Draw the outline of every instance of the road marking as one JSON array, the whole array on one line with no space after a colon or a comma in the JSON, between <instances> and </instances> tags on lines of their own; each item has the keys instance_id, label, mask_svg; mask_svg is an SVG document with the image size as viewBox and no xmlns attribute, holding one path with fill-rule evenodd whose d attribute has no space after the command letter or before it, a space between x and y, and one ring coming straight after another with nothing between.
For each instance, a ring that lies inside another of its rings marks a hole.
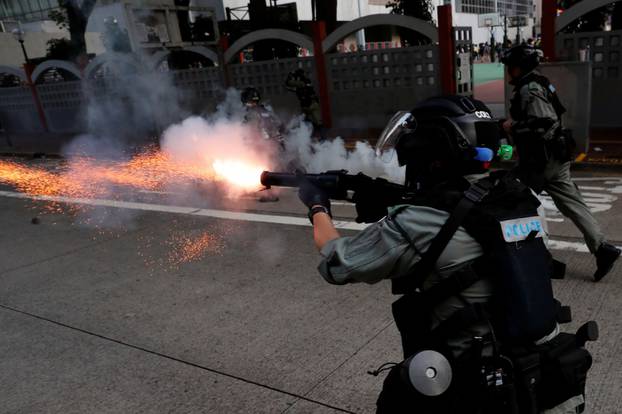
<instances>
[{"instance_id":1,"label":"road marking","mask_svg":"<svg viewBox=\"0 0 622 414\"><path fill-rule=\"evenodd\" d=\"M281 224L293 226L311 227L311 224L307 218L290 216L284 216L268 214L246 213L237 211L221 210L191 207L175 206L164 204L155 204L130 201L97 199L93 198L77 198L57 196L31 195L9 191L0 191L0 196L14 198L57 202L57 203L80 204L101 207L123 208L131 210L150 211L161 213L169 213L208 217L227 220L248 221L258 223ZM565 250L583 253L590 253L585 243L549 239L549 248L555 250ZM336 220L332 222L336 228L344 230L362 230L369 225L350 221Z\"/></svg>"},{"instance_id":2,"label":"road marking","mask_svg":"<svg viewBox=\"0 0 622 414\"><path fill-rule=\"evenodd\" d=\"M237 212L225 210L205 209L198 209L194 207L188 207L116 200L77 198L58 196L30 195L8 191L0 191L0 196L21 199L27 199L75 204L127 209L144 211L159 212L199 216L230 220L275 224L291 225L307 227L311 227L311 222L306 218L291 216ZM562 250L586 253L590 251L584 243L549 239L549 248L555 250ZM348 221L334 220L334 226L339 229L359 231L365 229L369 224Z\"/></svg>"},{"instance_id":3,"label":"road marking","mask_svg":"<svg viewBox=\"0 0 622 414\"><path fill-rule=\"evenodd\" d=\"M97 206L156 212L162 212L209 217L222 219L279 224L302 226L311 226L309 219L301 217L237 212L225 210L207 209L198 209L195 207L188 207L116 200L62 197L62 196L29 195L21 193L6 191L0 191L0 196L23 199L31 199L35 200ZM335 220L334 224L336 228L348 230L360 230L365 229L366 225L348 221L343 221Z\"/></svg>"},{"instance_id":4,"label":"road marking","mask_svg":"<svg viewBox=\"0 0 622 414\"><path fill-rule=\"evenodd\" d=\"M97 199L93 198L77 198L57 196L31 195L9 191L0 191L0 196L14 198L57 202L57 203L80 204L101 207L123 208L131 210L150 211L161 213L169 213L208 217L227 220L248 221L258 223L281 224L293 226L311 227L311 224L307 218L290 216L284 216L268 214L247 213L236 211L220 210L192 207L174 206L166 204L155 204L130 201ZM566 250L584 253L590 252L584 243L549 239L549 248L556 250ZM337 229L362 231L369 224L361 223L356 223L352 221L335 220L333 223Z\"/></svg>"}]
</instances>

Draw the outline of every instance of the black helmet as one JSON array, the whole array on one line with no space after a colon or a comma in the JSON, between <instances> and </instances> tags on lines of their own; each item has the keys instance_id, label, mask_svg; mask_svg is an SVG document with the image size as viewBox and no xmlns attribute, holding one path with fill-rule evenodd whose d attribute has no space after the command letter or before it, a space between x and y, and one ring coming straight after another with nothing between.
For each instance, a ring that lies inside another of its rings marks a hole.
<instances>
[{"instance_id":1,"label":"black helmet","mask_svg":"<svg viewBox=\"0 0 622 414\"><path fill-rule=\"evenodd\" d=\"M540 50L532 46L525 44L521 44L521 45L513 47L504 52L501 58L502 63L510 67L519 67L523 72L527 73L535 69L539 65L542 53Z\"/></svg>"},{"instance_id":2,"label":"black helmet","mask_svg":"<svg viewBox=\"0 0 622 414\"><path fill-rule=\"evenodd\" d=\"M261 96L258 90L255 88L251 86L252 87L247 87L242 91L241 95L241 99L242 103L246 105L251 104L259 104L261 100Z\"/></svg>"},{"instance_id":3,"label":"black helmet","mask_svg":"<svg viewBox=\"0 0 622 414\"><path fill-rule=\"evenodd\" d=\"M459 176L485 172L499 148L500 133L497 121L493 119L489 108L481 101L461 96L448 96L427 99L419 104L410 112L403 111L396 114L384 130L378 142L376 152L383 157L392 153L393 148L397 154L399 165L407 165L407 181L417 181L424 176L435 175L434 181L445 179L451 176Z\"/></svg>"}]
</instances>

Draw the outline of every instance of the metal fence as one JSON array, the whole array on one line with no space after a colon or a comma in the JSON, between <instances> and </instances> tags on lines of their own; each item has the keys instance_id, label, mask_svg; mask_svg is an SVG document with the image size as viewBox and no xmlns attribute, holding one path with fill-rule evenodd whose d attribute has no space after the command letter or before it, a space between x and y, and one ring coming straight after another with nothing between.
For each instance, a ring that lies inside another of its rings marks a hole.
<instances>
[{"instance_id":1,"label":"metal fence","mask_svg":"<svg viewBox=\"0 0 622 414\"><path fill-rule=\"evenodd\" d=\"M441 93L438 45L431 45L346 53L326 54L327 76L334 127L347 129L381 128L395 111L410 108L418 101ZM222 99L225 86L225 75L220 67L164 72L149 72L123 77L108 76L81 80L37 84L37 88L51 133L79 133L85 128L84 114L88 103L116 97L122 103L137 96L129 91L148 88L147 82L173 82L177 99L187 113L202 113L212 111ZM296 95L286 89L285 80L290 71L301 67L317 85L315 62L312 56L250 63L230 64L228 68L231 85L239 89L252 85L259 90L265 100L281 113L294 114L301 112ZM7 132L35 132L41 129L31 92L27 86L0 88L0 120ZM469 93L466 85L460 92Z\"/></svg>"},{"instance_id":2,"label":"metal fence","mask_svg":"<svg viewBox=\"0 0 622 414\"><path fill-rule=\"evenodd\" d=\"M561 33L557 35L557 46L559 59L570 61L590 61L592 65L592 102L591 123L592 127L622 127L622 120L618 106L619 98L622 94L622 31L618 30L567 34Z\"/></svg>"},{"instance_id":3,"label":"metal fence","mask_svg":"<svg viewBox=\"0 0 622 414\"><path fill-rule=\"evenodd\" d=\"M0 88L0 123L5 131L9 132L18 131L28 133L42 132L43 128L40 122L30 87L26 86L16 86L14 87L8 87Z\"/></svg>"},{"instance_id":4,"label":"metal fence","mask_svg":"<svg viewBox=\"0 0 622 414\"><path fill-rule=\"evenodd\" d=\"M343 128L358 128L362 127L381 128L392 114L398 110L412 108L417 101L440 94L440 88L438 47L434 45L412 47L327 55L328 75L333 117L336 126Z\"/></svg>"},{"instance_id":5,"label":"metal fence","mask_svg":"<svg viewBox=\"0 0 622 414\"><path fill-rule=\"evenodd\" d=\"M199 113L214 110L216 106L223 96L224 84L223 74L221 69L217 67L210 67L208 68L180 70L169 72L173 84L178 88L179 92L178 98L182 107L193 113Z\"/></svg>"},{"instance_id":6,"label":"metal fence","mask_svg":"<svg viewBox=\"0 0 622 414\"><path fill-rule=\"evenodd\" d=\"M289 72L298 69L303 69L308 77L315 82L317 87L315 63L313 57L302 57L298 58L291 58L268 61L263 61L228 65L231 76L233 86L240 89L250 86L257 88L264 100L280 112L286 112L290 113L299 112L299 105L296 96L293 92L287 90L285 86L285 82Z\"/></svg>"},{"instance_id":7,"label":"metal fence","mask_svg":"<svg viewBox=\"0 0 622 414\"><path fill-rule=\"evenodd\" d=\"M48 125L51 131L60 133L67 132L80 132L82 129L82 123L81 110L85 102L83 94L82 81L77 81L55 82L54 83L42 84L36 86L39 94Z\"/></svg>"}]
</instances>

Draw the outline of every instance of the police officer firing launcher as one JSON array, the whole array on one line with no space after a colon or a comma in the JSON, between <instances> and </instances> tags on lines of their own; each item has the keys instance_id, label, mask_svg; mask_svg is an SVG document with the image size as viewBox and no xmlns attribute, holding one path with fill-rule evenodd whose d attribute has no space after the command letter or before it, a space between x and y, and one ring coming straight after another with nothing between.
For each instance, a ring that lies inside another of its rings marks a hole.
<instances>
[{"instance_id":1,"label":"police officer firing launcher","mask_svg":"<svg viewBox=\"0 0 622 414\"><path fill-rule=\"evenodd\" d=\"M379 141L378 151L387 155L395 150L400 164L406 166L406 190L401 200L383 211L387 215L354 236L341 236L332 223L329 195L316 181L300 179L299 197L308 208L316 244L323 257L318 269L327 282L338 285L358 282L375 283L385 279L391 279L394 293L402 296L393 304L393 313L402 338L405 361L392 365L377 403L378 413L563 413L583 411L586 375L591 365L591 357L584 347L586 340L596 340L598 326L593 322L584 325L576 335L560 333L558 324L569 320L567 309L554 300L551 284L551 257L543 240L545 223L538 213L539 201L528 188L510 174L503 172L487 173L488 166L499 146L499 128L482 102L462 97L428 99L410 112L398 113L387 126ZM357 212L369 211L369 203L387 203L369 195L358 198Z\"/></svg>"},{"instance_id":2,"label":"police officer firing launcher","mask_svg":"<svg viewBox=\"0 0 622 414\"><path fill-rule=\"evenodd\" d=\"M520 45L509 50L502 59L507 68L514 90L510 108L511 119L506 120L502 127L513 139L518 149L519 159L518 174L524 182L538 193L544 190L548 193L561 213L571 219L583 234L589 250L596 258L597 269L594 274L595 281L602 279L611 269L621 252L614 246L605 241L605 237L575 184L571 181L570 166L574 149L574 141L568 131L562 129L562 116L565 110L553 86L548 79L536 71L540 58L540 51L528 45Z\"/></svg>"}]
</instances>

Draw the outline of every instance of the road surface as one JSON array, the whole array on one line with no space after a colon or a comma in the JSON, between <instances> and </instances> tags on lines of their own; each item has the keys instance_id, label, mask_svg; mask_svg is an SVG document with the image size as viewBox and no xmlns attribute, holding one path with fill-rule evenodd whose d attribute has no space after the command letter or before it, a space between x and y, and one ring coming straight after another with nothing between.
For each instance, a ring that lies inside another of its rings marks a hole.
<instances>
[{"instance_id":1,"label":"road surface","mask_svg":"<svg viewBox=\"0 0 622 414\"><path fill-rule=\"evenodd\" d=\"M0 355L0 388L3 396L0 413L165 413L335 413L344 412L371 413L383 379L365 373L388 361L400 361L400 342L390 312L391 297L389 284L340 286L327 285L315 270L318 260L305 212L290 189L282 192L280 203L258 203L255 196L220 200L183 191L129 193L112 200L57 199L67 213L48 212L49 201L25 199L11 187L0 187L0 253ZM595 358L588 386L589 413L622 413L622 320L619 316L622 294L622 264L598 285L590 281L595 267L576 229L545 198L554 256L568 264L567 279L553 282L559 300L573 306L574 322L563 329L574 330L583 322L594 318L600 324L602 340L588 345ZM618 215L622 206L622 175L581 174L576 181L613 243L622 245L622 222ZM352 221L355 209L347 203L336 204L333 211L345 234L355 234L361 227ZM75 203L89 208L75 214Z\"/></svg>"}]
</instances>

